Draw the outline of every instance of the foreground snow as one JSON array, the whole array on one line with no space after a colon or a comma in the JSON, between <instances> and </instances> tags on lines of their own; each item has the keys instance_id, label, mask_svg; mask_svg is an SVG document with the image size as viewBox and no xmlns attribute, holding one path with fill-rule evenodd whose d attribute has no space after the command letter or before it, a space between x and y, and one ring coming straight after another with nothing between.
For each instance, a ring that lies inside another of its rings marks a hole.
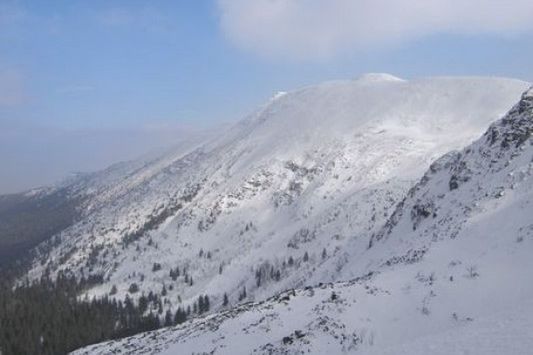
<instances>
[{"instance_id":1,"label":"foreground snow","mask_svg":"<svg viewBox=\"0 0 533 355\"><path fill-rule=\"evenodd\" d=\"M371 355L424 355L428 354L437 355L463 354L474 355L499 355L503 354L522 355L530 355L533 347L533 302L529 301L524 302L502 311L467 322L462 325L437 333L417 338L409 342L399 344L367 353Z\"/></svg>"},{"instance_id":2,"label":"foreground snow","mask_svg":"<svg viewBox=\"0 0 533 355\"><path fill-rule=\"evenodd\" d=\"M247 323L241 323L227 320L222 327L214 321L194 322L186 325L186 330L170 329L144 334L118 342L94 345L78 351L73 354L184 354L201 353L230 354L249 354L256 353L285 354L306 353L319 354L328 353L332 354L358 352L371 355L412 355L441 354L498 355L502 354L519 355L530 354L533 343L533 302L527 300L508 309L500 310L475 318L456 320L452 316L442 329L426 332L420 336L409 335L391 345L382 345L370 326L357 328L351 327L350 322L344 323L332 320L331 316L339 317L339 313L347 310L338 306L335 312L329 316L321 316L321 312L316 312L315 324L320 324L321 329L311 330L306 326L306 322L313 323L312 316L309 320L300 314L293 313L301 311L302 307L280 309L293 318L291 322L281 323L274 308L263 310L248 310ZM421 324L414 323L409 326L412 332L420 331ZM330 303L331 291L323 296L323 305ZM254 326L270 330L261 332L255 331ZM420 317L416 321L428 322ZM222 315L231 318L231 313ZM356 319L358 314L350 313ZM215 331L216 336L211 335L211 331ZM395 330L401 329L396 325ZM375 323L368 320L369 324Z\"/></svg>"}]
</instances>

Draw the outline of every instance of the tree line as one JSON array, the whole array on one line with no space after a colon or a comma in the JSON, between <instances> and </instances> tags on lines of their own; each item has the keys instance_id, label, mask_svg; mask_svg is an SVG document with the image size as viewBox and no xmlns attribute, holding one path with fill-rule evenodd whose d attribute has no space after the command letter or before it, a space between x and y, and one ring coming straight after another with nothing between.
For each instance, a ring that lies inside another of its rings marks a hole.
<instances>
[{"instance_id":1,"label":"tree line","mask_svg":"<svg viewBox=\"0 0 533 355\"><path fill-rule=\"evenodd\" d=\"M60 275L55 281L45 277L38 281L21 285L13 289L11 280L0 277L0 355L21 354L65 354L80 347L108 340L121 338L147 331L184 322L189 317L191 312L180 308L173 315L169 310L164 316L149 309L146 303L161 303L157 296L136 304L128 295L123 301L108 297L80 300L79 296L87 286L87 281L78 281L73 278ZM209 308L208 296L203 296L199 302L198 313L206 312Z\"/></svg>"}]
</instances>

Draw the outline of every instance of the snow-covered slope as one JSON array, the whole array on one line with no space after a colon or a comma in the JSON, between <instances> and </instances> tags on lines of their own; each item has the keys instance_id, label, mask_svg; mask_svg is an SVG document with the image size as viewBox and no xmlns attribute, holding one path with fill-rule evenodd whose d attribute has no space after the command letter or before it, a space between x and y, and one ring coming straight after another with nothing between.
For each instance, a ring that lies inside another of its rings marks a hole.
<instances>
[{"instance_id":1,"label":"snow-covered slope","mask_svg":"<svg viewBox=\"0 0 533 355\"><path fill-rule=\"evenodd\" d=\"M231 304L251 300L261 300L285 289L347 277L356 269L346 267L356 255L366 249L370 235L377 233L407 191L435 158L450 150L462 147L480 134L489 124L507 111L528 84L516 80L492 78L433 78L405 81L385 75L367 75L356 80L331 82L276 96L256 112L219 137L195 149L167 154L155 160L135 162L93 176L76 184L77 191L90 197L85 201L82 219L41 247L29 276L36 277L46 272L53 276L60 271L82 277L95 276L104 280L87 291L89 295L106 296L115 284L118 292L111 296L123 299L132 283L139 285L139 291L129 295L135 299L150 292L164 294L164 308L174 310L179 306L189 306L202 294L209 294L214 310L220 306L225 292ZM177 268L181 271L179 276L169 274ZM246 288L247 297L239 297Z\"/></svg>"},{"instance_id":2,"label":"snow-covered slope","mask_svg":"<svg viewBox=\"0 0 533 355\"><path fill-rule=\"evenodd\" d=\"M335 354L354 352L371 354L530 354L533 336L533 286L531 280L533 240L533 89L530 89L504 118L492 124L483 136L459 152L449 153L434 162L426 173L399 204L385 225L366 239L367 247L354 251L341 273L348 269L359 276L347 282L338 282L288 291L262 302L246 304L202 318L196 318L179 326L82 349L77 353L108 354L120 349L122 353L137 353L294 354L298 353Z\"/></svg>"},{"instance_id":3,"label":"snow-covered slope","mask_svg":"<svg viewBox=\"0 0 533 355\"><path fill-rule=\"evenodd\" d=\"M176 142L165 155L160 152L152 152L134 161L117 163L102 171L91 173L75 173L51 186L36 188L25 192L6 195L0 195L0 268L9 264L13 261L26 258L27 254L40 243L50 238L64 230L78 221L85 221L96 210L112 204L117 200L142 183L153 174L162 170L172 161L198 147L201 143L209 140L215 134L210 130L192 132L186 137L176 137Z\"/></svg>"}]
</instances>

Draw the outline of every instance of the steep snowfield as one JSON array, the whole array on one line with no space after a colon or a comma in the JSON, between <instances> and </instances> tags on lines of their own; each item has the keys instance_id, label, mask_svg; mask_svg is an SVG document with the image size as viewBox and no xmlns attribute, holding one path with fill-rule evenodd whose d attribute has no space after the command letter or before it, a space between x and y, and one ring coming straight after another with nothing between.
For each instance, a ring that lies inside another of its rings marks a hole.
<instances>
[{"instance_id":1,"label":"steep snowfield","mask_svg":"<svg viewBox=\"0 0 533 355\"><path fill-rule=\"evenodd\" d=\"M352 264L367 248L370 236L378 232L408 190L438 156L468 144L492 122L505 113L528 84L516 80L492 78L431 78L408 81L374 73L352 81L331 82L276 96L263 107L219 137L195 149L166 154L158 159L129 163L75 182L76 190L88 197L84 205L83 218L41 247L29 276L36 277L46 272L53 276L61 271L81 277L98 276L104 281L88 290L89 297L107 295L115 284L119 292L112 296L124 299L131 284L136 283L141 291L130 295L135 299L149 292L163 294L165 309L175 310L179 306L189 306L202 294L209 294L214 311L219 307L226 292L232 305L239 303L239 295L246 287L247 295L243 301L262 300L288 288L357 277L360 267ZM180 276L172 280L170 270L180 268Z\"/></svg>"},{"instance_id":2,"label":"steep snowfield","mask_svg":"<svg viewBox=\"0 0 533 355\"><path fill-rule=\"evenodd\" d=\"M197 318L176 327L139 335L119 341L96 345L80 350L78 354L140 353L151 354L203 353L228 354L298 354L302 353L331 354L354 352L375 354L530 354L533 343L533 285L531 281L533 242L533 91L531 88L505 117L491 125L482 137L459 152L451 152L434 162L419 182L412 187L383 227L366 239L368 248L356 249L338 277L348 269L359 276L350 281L325 284L285 292L262 302L246 304L202 318Z\"/></svg>"}]
</instances>

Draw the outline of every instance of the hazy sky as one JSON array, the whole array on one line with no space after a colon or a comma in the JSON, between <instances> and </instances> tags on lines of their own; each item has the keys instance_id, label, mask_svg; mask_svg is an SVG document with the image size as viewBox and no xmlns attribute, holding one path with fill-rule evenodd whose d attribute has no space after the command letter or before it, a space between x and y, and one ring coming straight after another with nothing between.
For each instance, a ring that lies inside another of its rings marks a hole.
<instances>
[{"instance_id":1,"label":"hazy sky","mask_svg":"<svg viewBox=\"0 0 533 355\"><path fill-rule=\"evenodd\" d=\"M72 171L95 169L117 160L131 158L147 150L170 144L202 127L238 119L279 90L290 90L300 86L331 79L356 77L365 72L387 72L405 78L434 75L498 75L533 81L533 0L211 0L144 1L78 0L34 1L0 0L0 193L25 189L31 186L49 183Z\"/></svg>"}]
</instances>

